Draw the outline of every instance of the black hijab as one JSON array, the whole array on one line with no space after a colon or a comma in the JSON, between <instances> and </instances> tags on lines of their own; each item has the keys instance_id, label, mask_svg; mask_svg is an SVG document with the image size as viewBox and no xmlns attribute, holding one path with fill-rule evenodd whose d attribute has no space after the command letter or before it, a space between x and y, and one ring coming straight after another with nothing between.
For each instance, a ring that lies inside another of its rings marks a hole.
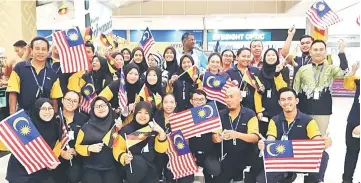
<instances>
[{"instance_id":1,"label":"black hijab","mask_svg":"<svg viewBox=\"0 0 361 183\"><path fill-rule=\"evenodd\" d=\"M112 77L111 77L107 62L105 58L97 56L95 56L92 58L92 62L95 58L98 58L100 63L100 69L97 71L92 70L91 73L92 78L93 76L94 86L96 90L97 95L98 94L102 91L103 87L103 80L105 80L105 82L104 87L112 81Z\"/></svg>"},{"instance_id":2,"label":"black hijab","mask_svg":"<svg viewBox=\"0 0 361 183\"><path fill-rule=\"evenodd\" d=\"M91 106L90 117L88 121L88 124L93 127L97 129L102 133L104 133L104 135L109 131L113 124L115 119L110 103L106 100L106 98L98 96L91 102ZM95 102L99 100L101 100L105 102L109 109L109 113L103 118L98 117L95 115L94 108Z\"/></svg>"},{"instance_id":3,"label":"black hijab","mask_svg":"<svg viewBox=\"0 0 361 183\"><path fill-rule=\"evenodd\" d=\"M144 125L139 124L136 120L136 116L138 112L142 109L144 109L148 112L150 117L152 116L152 108L151 104L148 103L143 101L140 101L136 106L134 112L134 117L132 121L127 126L126 124L127 128L125 129L125 133L129 134L137 130L145 127L149 124L148 123ZM150 119L151 121L151 118Z\"/></svg>"},{"instance_id":4,"label":"black hijab","mask_svg":"<svg viewBox=\"0 0 361 183\"><path fill-rule=\"evenodd\" d=\"M148 67L146 60L145 53L144 55L144 51L141 47L137 47L133 49L131 55L132 58L134 63L139 67L139 71L140 75L141 75L147 71ZM143 61L142 59L141 63L136 63L134 60L134 56L136 51L139 51L137 50L141 51L141 52L143 56Z\"/></svg>"},{"instance_id":5,"label":"black hijab","mask_svg":"<svg viewBox=\"0 0 361 183\"><path fill-rule=\"evenodd\" d=\"M148 68L148 69L146 73L145 80L145 84L153 93L154 94L158 93L161 96L163 96L162 83L162 73L160 69L161 68L155 67L152 67ZM148 76L148 75L150 71L155 71L157 77L157 81L155 85L150 85L147 80Z\"/></svg>"},{"instance_id":6,"label":"black hijab","mask_svg":"<svg viewBox=\"0 0 361 183\"><path fill-rule=\"evenodd\" d=\"M180 69L179 68L177 61L176 52L177 51L173 48L175 47L170 46L166 48L163 54L163 58L165 58L165 56L166 52L170 49L173 52L174 56L173 60L172 61L168 61L164 60L163 69L168 71L169 72L168 74L168 78L169 78Z\"/></svg>"},{"instance_id":7,"label":"black hijab","mask_svg":"<svg viewBox=\"0 0 361 183\"><path fill-rule=\"evenodd\" d=\"M57 119L55 113L54 116L50 121L45 121L40 118L40 109L44 103L48 102L52 106L54 105L53 104L51 100L47 98L40 98L35 101L35 102L30 112L30 117L34 125L39 132L40 134L47 143L51 148L54 148L58 140L60 140L61 134L61 130L59 122L55 119Z\"/></svg>"},{"instance_id":8,"label":"black hijab","mask_svg":"<svg viewBox=\"0 0 361 183\"><path fill-rule=\"evenodd\" d=\"M124 66L128 65L132 58L132 54L130 53L132 53L130 49L126 48L124 48L119 52L123 55L124 55L124 51L127 51L129 53L130 57L130 59L128 61L124 60Z\"/></svg>"},{"instance_id":9,"label":"black hijab","mask_svg":"<svg viewBox=\"0 0 361 183\"><path fill-rule=\"evenodd\" d=\"M129 83L127 79L127 75L132 69L136 69L138 72L139 73L139 67L134 63L129 63L124 69L124 73L126 85L126 89L127 93L128 104L133 103L134 103L135 99L135 95L140 91L141 87L140 83L140 79L141 75L139 74L139 78L138 81L133 84Z\"/></svg>"}]
</instances>

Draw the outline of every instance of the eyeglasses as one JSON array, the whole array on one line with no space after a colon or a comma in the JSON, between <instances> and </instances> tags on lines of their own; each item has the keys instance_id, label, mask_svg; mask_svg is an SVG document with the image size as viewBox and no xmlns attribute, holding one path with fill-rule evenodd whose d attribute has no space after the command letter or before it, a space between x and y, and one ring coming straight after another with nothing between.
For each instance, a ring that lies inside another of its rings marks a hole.
<instances>
[{"instance_id":1,"label":"eyeglasses","mask_svg":"<svg viewBox=\"0 0 361 183\"><path fill-rule=\"evenodd\" d=\"M69 103L76 104L80 101L77 100L72 100L69 98L64 98L65 101Z\"/></svg>"},{"instance_id":2,"label":"eyeglasses","mask_svg":"<svg viewBox=\"0 0 361 183\"><path fill-rule=\"evenodd\" d=\"M107 103L106 105L105 103L100 105L95 105L94 108L97 109L105 109L103 108L107 107Z\"/></svg>"},{"instance_id":3,"label":"eyeglasses","mask_svg":"<svg viewBox=\"0 0 361 183\"><path fill-rule=\"evenodd\" d=\"M191 100L194 100L192 101L199 102L203 102L207 99L203 98L195 98Z\"/></svg>"},{"instance_id":4,"label":"eyeglasses","mask_svg":"<svg viewBox=\"0 0 361 183\"><path fill-rule=\"evenodd\" d=\"M52 111L55 109L52 107L41 107L40 110L42 111L46 111L44 112L48 111Z\"/></svg>"}]
</instances>

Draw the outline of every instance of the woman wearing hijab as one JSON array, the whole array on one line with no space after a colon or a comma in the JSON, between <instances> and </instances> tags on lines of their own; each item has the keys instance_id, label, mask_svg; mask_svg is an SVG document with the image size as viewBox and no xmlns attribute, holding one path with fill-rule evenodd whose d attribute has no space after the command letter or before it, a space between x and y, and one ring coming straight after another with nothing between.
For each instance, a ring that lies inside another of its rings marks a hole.
<instances>
[{"instance_id":1,"label":"woman wearing hijab","mask_svg":"<svg viewBox=\"0 0 361 183\"><path fill-rule=\"evenodd\" d=\"M148 89L155 95L155 103L156 105L161 103L162 99L162 98L166 92L166 86L164 85L162 85L161 70L157 67L149 67L146 73L145 80L145 84ZM159 107L158 105L157 107Z\"/></svg>"},{"instance_id":2,"label":"woman wearing hijab","mask_svg":"<svg viewBox=\"0 0 361 183\"><path fill-rule=\"evenodd\" d=\"M132 58L131 55L131 51L127 48L123 48L120 53L124 56L124 66L128 65L130 62Z\"/></svg>"},{"instance_id":3,"label":"woman wearing hijab","mask_svg":"<svg viewBox=\"0 0 361 183\"><path fill-rule=\"evenodd\" d=\"M45 141L53 151L57 158L60 154L61 144L59 140L61 137L61 131L59 123L54 116L54 111L53 104L51 100L46 98L40 98L34 102L33 108L30 111L30 118L36 128ZM51 166L41 170L33 173L29 175L22 164L20 163L14 155L11 155L8 163L6 179L11 183L53 183L54 181L52 177L52 170L56 169L58 165L57 163L52 164Z\"/></svg>"},{"instance_id":4,"label":"woman wearing hijab","mask_svg":"<svg viewBox=\"0 0 361 183\"><path fill-rule=\"evenodd\" d=\"M125 85L125 86L127 94L128 110L126 111L133 111L134 109L134 104L137 92L138 93L140 92L141 86L139 78L139 68L135 63L131 63L124 67ZM119 79L117 80L112 82L111 84L104 88L104 90L98 95L105 98L109 101L111 102L112 108L117 109L119 108L119 98L118 93L119 91L120 81ZM124 112L125 118L129 112L125 113ZM121 111L117 110L115 111L118 113Z\"/></svg>"},{"instance_id":5,"label":"woman wearing hijab","mask_svg":"<svg viewBox=\"0 0 361 183\"><path fill-rule=\"evenodd\" d=\"M227 49L223 51L221 55L222 56L222 60L223 66L222 70L225 72L233 66L233 63L235 56L232 50Z\"/></svg>"},{"instance_id":6,"label":"woman wearing hijab","mask_svg":"<svg viewBox=\"0 0 361 183\"><path fill-rule=\"evenodd\" d=\"M159 53L150 53L148 56L147 61L148 67L157 67L161 68L160 66L162 62L163 58L162 57Z\"/></svg>"},{"instance_id":7,"label":"woman wearing hijab","mask_svg":"<svg viewBox=\"0 0 361 183\"><path fill-rule=\"evenodd\" d=\"M283 64L280 64L278 52L273 48L269 48L265 53L263 59L263 66L260 73L259 78L261 82L264 86L265 90L262 95L262 104L265 110L263 112L263 118L259 120L259 128L261 135L265 136L268 129L268 125L269 121L272 117L277 115L281 113L282 109L278 102L278 90L284 87L287 87L287 82L289 78L289 72L288 68L283 66Z\"/></svg>"},{"instance_id":8,"label":"woman wearing hijab","mask_svg":"<svg viewBox=\"0 0 361 183\"><path fill-rule=\"evenodd\" d=\"M88 121L88 116L79 112L78 108L80 99L79 93L72 91L68 91L64 96L62 100L63 108L62 110L64 119L63 119L66 124L70 140L67 147L61 151L61 157L60 159L61 163L55 171L56 171L54 178L57 183L62 183L66 182L73 183L77 183L81 181L83 174L83 165L81 156L78 155L75 150L75 140L77 138L79 131L84 124Z\"/></svg>"},{"instance_id":9,"label":"woman wearing hijab","mask_svg":"<svg viewBox=\"0 0 361 183\"><path fill-rule=\"evenodd\" d=\"M115 162L112 156L112 149L105 145L102 141L103 137L109 132L115 123L115 115L111 109L110 105L105 98L101 97L96 97L91 104L90 118L86 124L80 129L76 140L75 148L77 152L82 156L83 160L84 173L82 183L119 183L120 181L116 171Z\"/></svg>"},{"instance_id":10,"label":"woman wearing hijab","mask_svg":"<svg viewBox=\"0 0 361 183\"><path fill-rule=\"evenodd\" d=\"M192 106L190 102L190 94L195 90L198 88L198 84L193 81L188 75L187 73L183 74L180 78L179 75L186 71L194 65L194 61L192 57L188 55L183 55L180 59L180 67L179 72L173 75L169 83L173 88L173 91L176 98L177 106L177 110L182 111L187 109L192 108Z\"/></svg>"},{"instance_id":11,"label":"woman wearing hijab","mask_svg":"<svg viewBox=\"0 0 361 183\"><path fill-rule=\"evenodd\" d=\"M89 83L93 83L95 90L95 91L98 95L106 86L112 82L112 77L110 73L106 59L102 58L103 57L94 56L92 59L92 71L89 72L83 75L80 81L80 88L82 88L85 84Z\"/></svg>"},{"instance_id":12,"label":"woman wearing hijab","mask_svg":"<svg viewBox=\"0 0 361 183\"><path fill-rule=\"evenodd\" d=\"M146 63L146 59L143 48L137 47L133 49L132 54L132 58L135 64L139 67L139 71L140 75L144 75L142 74L145 73L148 68L147 61Z\"/></svg>"},{"instance_id":13,"label":"woman wearing hijab","mask_svg":"<svg viewBox=\"0 0 361 183\"><path fill-rule=\"evenodd\" d=\"M179 71L178 62L177 64L176 50L174 49L175 48L170 46L166 48L163 54L164 60L165 60L162 65L163 65L163 70L164 70L162 74L163 77L166 77L167 82L171 77L174 74Z\"/></svg>"},{"instance_id":14,"label":"woman wearing hijab","mask_svg":"<svg viewBox=\"0 0 361 183\"><path fill-rule=\"evenodd\" d=\"M113 154L115 159L125 167L127 175L126 174L126 179L128 183L158 183L159 181L157 174L157 171L155 163L155 152L161 153L165 153L168 147L168 142L164 130L156 123L149 124L152 114L152 110L151 105L143 101L141 101L136 105L134 113L135 117L132 122L125 126L119 133L117 143L113 149ZM133 143L130 147L128 142L126 142L130 136L139 135L139 133L144 133L144 140L137 143Z\"/></svg>"}]
</instances>

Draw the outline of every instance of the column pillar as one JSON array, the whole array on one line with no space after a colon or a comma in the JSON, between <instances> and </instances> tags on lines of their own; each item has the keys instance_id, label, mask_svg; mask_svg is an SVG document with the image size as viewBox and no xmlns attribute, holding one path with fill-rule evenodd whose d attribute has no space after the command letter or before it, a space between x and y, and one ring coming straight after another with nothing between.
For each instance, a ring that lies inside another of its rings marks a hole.
<instances>
[{"instance_id":1,"label":"column pillar","mask_svg":"<svg viewBox=\"0 0 361 183\"><path fill-rule=\"evenodd\" d=\"M4 54L7 58L11 58L16 56L12 46L15 42L19 40L23 40L29 43L36 35L37 28L36 21L36 1L8 1L0 0L0 15L1 19L0 24L0 44L1 42L0 49L1 47L5 50Z\"/></svg>"}]
</instances>

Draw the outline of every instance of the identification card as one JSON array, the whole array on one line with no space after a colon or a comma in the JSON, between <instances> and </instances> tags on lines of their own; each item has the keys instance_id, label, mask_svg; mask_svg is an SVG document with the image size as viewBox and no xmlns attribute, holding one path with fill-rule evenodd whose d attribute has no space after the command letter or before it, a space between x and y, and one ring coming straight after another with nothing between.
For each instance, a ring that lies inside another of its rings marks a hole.
<instances>
[{"instance_id":1,"label":"identification card","mask_svg":"<svg viewBox=\"0 0 361 183\"><path fill-rule=\"evenodd\" d=\"M74 131L70 130L72 131L68 131L69 138L70 140L74 140L75 139L74 135Z\"/></svg>"},{"instance_id":2,"label":"identification card","mask_svg":"<svg viewBox=\"0 0 361 183\"><path fill-rule=\"evenodd\" d=\"M148 143L143 149L144 154L145 153L149 152L149 148Z\"/></svg>"},{"instance_id":3,"label":"identification card","mask_svg":"<svg viewBox=\"0 0 361 183\"><path fill-rule=\"evenodd\" d=\"M236 139L233 139L233 145L236 146Z\"/></svg>"},{"instance_id":4,"label":"identification card","mask_svg":"<svg viewBox=\"0 0 361 183\"><path fill-rule=\"evenodd\" d=\"M267 90L267 98L271 98L272 92L272 90Z\"/></svg>"},{"instance_id":5,"label":"identification card","mask_svg":"<svg viewBox=\"0 0 361 183\"><path fill-rule=\"evenodd\" d=\"M201 135L197 135L194 137L201 138Z\"/></svg>"},{"instance_id":6,"label":"identification card","mask_svg":"<svg viewBox=\"0 0 361 183\"><path fill-rule=\"evenodd\" d=\"M247 92L245 91L241 91L241 93L242 97L246 97L247 96Z\"/></svg>"},{"instance_id":7,"label":"identification card","mask_svg":"<svg viewBox=\"0 0 361 183\"><path fill-rule=\"evenodd\" d=\"M315 91L314 94L313 99L315 100L319 100L320 94L320 93Z\"/></svg>"},{"instance_id":8,"label":"identification card","mask_svg":"<svg viewBox=\"0 0 361 183\"><path fill-rule=\"evenodd\" d=\"M263 117L262 116L261 121L265 122L269 122L269 121L268 117Z\"/></svg>"},{"instance_id":9,"label":"identification card","mask_svg":"<svg viewBox=\"0 0 361 183\"><path fill-rule=\"evenodd\" d=\"M284 135L281 137L281 140L288 140L288 136Z\"/></svg>"},{"instance_id":10,"label":"identification card","mask_svg":"<svg viewBox=\"0 0 361 183\"><path fill-rule=\"evenodd\" d=\"M40 97L39 96L40 91L39 87L36 94L36 98Z\"/></svg>"}]
</instances>

